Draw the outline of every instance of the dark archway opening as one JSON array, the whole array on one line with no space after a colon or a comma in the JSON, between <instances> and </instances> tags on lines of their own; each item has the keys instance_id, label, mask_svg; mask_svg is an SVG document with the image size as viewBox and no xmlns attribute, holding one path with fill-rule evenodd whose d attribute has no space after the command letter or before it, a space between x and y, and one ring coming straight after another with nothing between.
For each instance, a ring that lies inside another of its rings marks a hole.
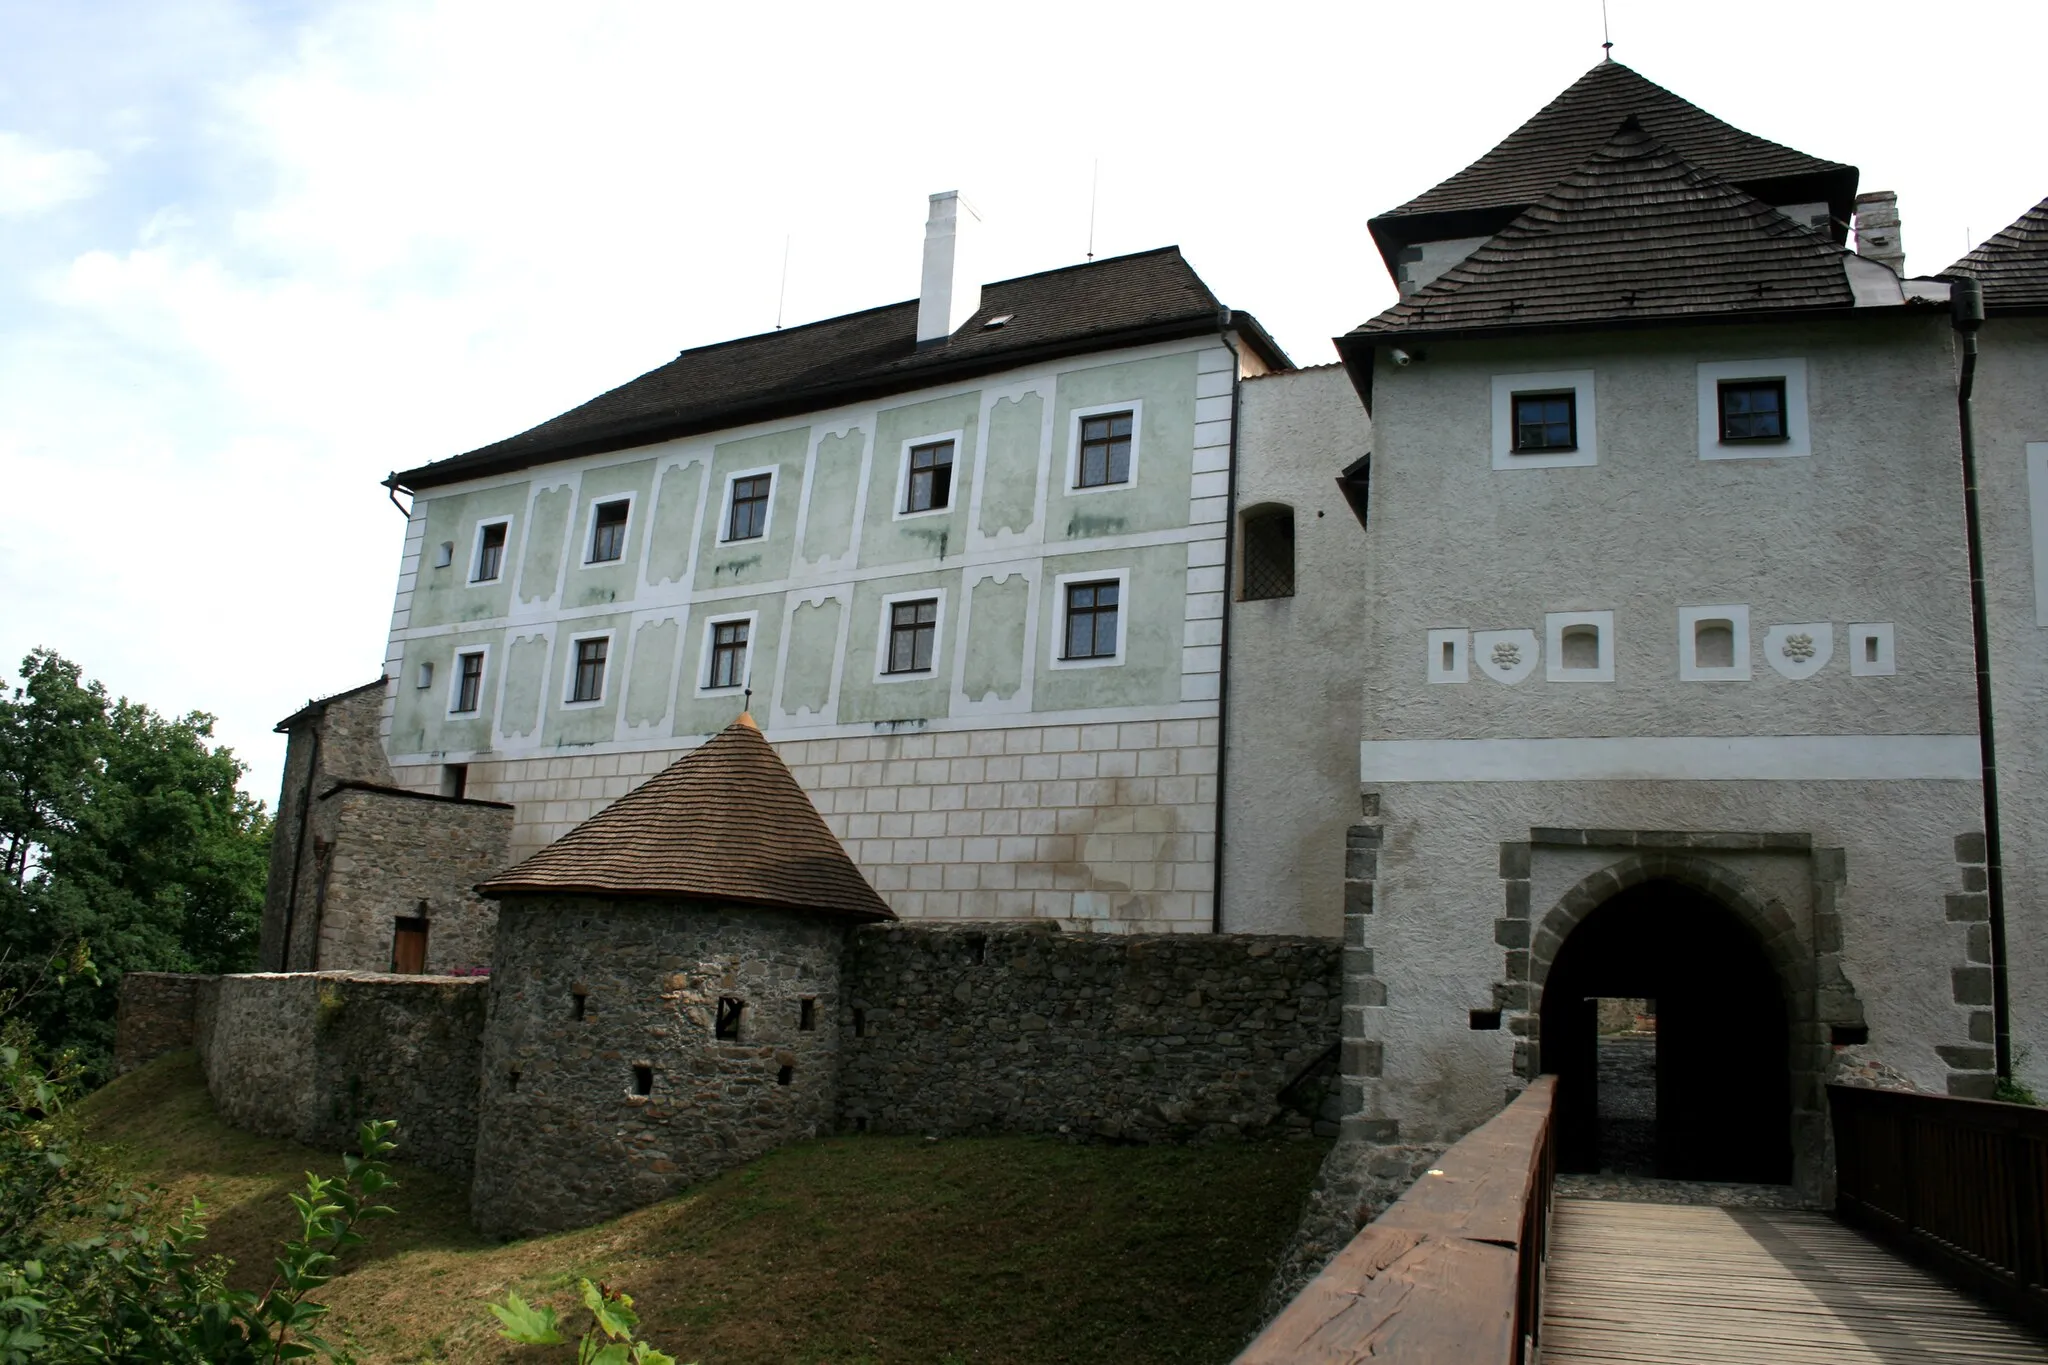
<instances>
[{"instance_id":1,"label":"dark archway opening","mask_svg":"<svg viewBox=\"0 0 2048 1365\"><path fill-rule=\"evenodd\" d=\"M1715 898L1676 882L1653 880L1618 894L1588 915L1561 945L1545 979L1540 1014L1542 1069L1560 1076L1558 1124L1559 1169L1576 1173L1640 1168L1635 1135L1601 1121L1597 999L1622 997L1655 1000L1654 1175L1670 1179L1789 1183L1792 1177L1791 1096L1786 993L1755 935Z\"/></svg>"}]
</instances>

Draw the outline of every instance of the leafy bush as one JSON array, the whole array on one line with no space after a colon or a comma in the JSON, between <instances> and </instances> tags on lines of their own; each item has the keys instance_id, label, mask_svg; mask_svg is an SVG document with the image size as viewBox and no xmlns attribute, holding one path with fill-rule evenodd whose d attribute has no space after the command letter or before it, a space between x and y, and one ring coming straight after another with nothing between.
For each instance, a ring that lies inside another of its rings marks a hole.
<instances>
[{"instance_id":1,"label":"leafy bush","mask_svg":"<svg viewBox=\"0 0 2048 1365\"><path fill-rule=\"evenodd\" d=\"M621 1291L583 1279L578 1282L581 1299L593 1322L577 1344L576 1365L676 1365L674 1358L632 1338L639 1319L632 1309L633 1300ZM566 1344L554 1308L530 1306L515 1293L507 1293L505 1304L487 1304L501 1324L500 1336L525 1346Z\"/></svg>"},{"instance_id":2,"label":"leafy bush","mask_svg":"<svg viewBox=\"0 0 2048 1365\"><path fill-rule=\"evenodd\" d=\"M115 1181L70 1145L54 1120L75 1081L64 1059L48 1068L36 1059L10 993L0 989L0 1016L10 1016L0 1035L0 1365L71 1365L75 1362L151 1361L187 1365L252 1365L313 1358L349 1360L348 1352L314 1333L327 1308L308 1297L332 1279L340 1255L365 1241L360 1225L393 1212L379 1200L395 1187L386 1160L394 1150L392 1121L368 1121L359 1130L360 1155L347 1155L341 1177L307 1176L305 1190L291 1196L300 1218L299 1234L283 1246L272 1282L260 1293L227 1288L222 1258L201 1259L206 1231L199 1201L170 1214L152 1194Z\"/></svg>"}]
</instances>

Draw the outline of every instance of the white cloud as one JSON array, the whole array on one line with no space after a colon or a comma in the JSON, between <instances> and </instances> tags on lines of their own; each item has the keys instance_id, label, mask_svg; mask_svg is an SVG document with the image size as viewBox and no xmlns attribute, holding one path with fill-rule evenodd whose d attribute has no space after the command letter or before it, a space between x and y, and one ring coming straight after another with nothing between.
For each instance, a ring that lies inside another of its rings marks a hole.
<instances>
[{"instance_id":1,"label":"white cloud","mask_svg":"<svg viewBox=\"0 0 2048 1365\"><path fill-rule=\"evenodd\" d=\"M65 203L89 197L95 192L106 170L105 162L90 150L50 148L21 133L0 131L0 217L24 217L43 212Z\"/></svg>"}]
</instances>

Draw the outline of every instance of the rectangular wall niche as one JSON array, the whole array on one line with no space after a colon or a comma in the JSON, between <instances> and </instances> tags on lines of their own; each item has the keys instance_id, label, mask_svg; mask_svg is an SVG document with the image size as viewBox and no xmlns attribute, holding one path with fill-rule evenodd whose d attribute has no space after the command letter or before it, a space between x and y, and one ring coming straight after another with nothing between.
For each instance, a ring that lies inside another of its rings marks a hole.
<instances>
[{"instance_id":1,"label":"rectangular wall niche","mask_svg":"<svg viewBox=\"0 0 2048 1365\"><path fill-rule=\"evenodd\" d=\"M1429 683L1462 683L1468 680L1468 662L1470 631L1464 628L1447 628L1428 631L1427 678Z\"/></svg>"},{"instance_id":2,"label":"rectangular wall niche","mask_svg":"<svg viewBox=\"0 0 2048 1365\"><path fill-rule=\"evenodd\" d=\"M1613 613L1609 611L1551 613L1546 615L1546 680L1557 682L1614 682L1614 644Z\"/></svg>"},{"instance_id":3,"label":"rectangular wall niche","mask_svg":"<svg viewBox=\"0 0 2048 1365\"><path fill-rule=\"evenodd\" d=\"M1850 648L1850 669L1852 676L1892 676L1896 671L1894 651L1894 626L1890 623L1851 624L1848 629Z\"/></svg>"},{"instance_id":4,"label":"rectangular wall niche","mask_svg":"<svg viewBox=\"0 0 2048 1365\"><path fill-rule=\"evenodd\" d=\"M718 1003L715 1025L715 1039L737 1041L740 1037L741 1017L745 1007L744 1001L733 997L721 997Z\"/></svg>"},{"instance_id":5,"label":"rectangular wall niche","mask_svg":"<svg viewBox=\"0 0 2048 1365\"><path fill-rule=\"evenodd\" d=\"M1679 676L1681 681L1749 681L1751 674L1748 606L1742 605L1680 607L1678 626Z\"/></svg>"}]
</instances>

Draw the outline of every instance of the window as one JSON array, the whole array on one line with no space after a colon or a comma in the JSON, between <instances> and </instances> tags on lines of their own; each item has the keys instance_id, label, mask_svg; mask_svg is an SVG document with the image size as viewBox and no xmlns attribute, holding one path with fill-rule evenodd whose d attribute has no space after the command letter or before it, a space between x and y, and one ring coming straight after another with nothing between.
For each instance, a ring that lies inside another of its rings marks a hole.
<instances>
[{"instance_id":1,"label":"window","mask_svg":"<svg viewBox=\"0 0 2048 1365\"><path fill-rule=\"evenodd\" d=\"M1288 507L1255 510L1245 516L1241 600L1259 600L1289 597L1295 594L1295 535L1293 513Z\"/></svg>"},{"instance_id":2,"label":"window","mask_svg":"<svg viewBox=\"0 0 2048 1365\"><path fill-rule=\"evenodd\" d=\"M1118 651L1118 615L1122 584L1110 581L1067 584L1065 588L1066 618L1062 658L1070 660L1115 658Z\"/></svg>"},{"instance_id":3,"label":"window","mask_svg":"<svg viewBox=\"0 0 2048 1365\"><path fill-rule=\"evenodd\" d=\"M479 708L485 656L482 652L458 653L456 661L458 670L455 703L450 710L455 713L475 713Z\"/></svg>"},{"instance_id":4,"label":"window","mask_svg":"<svg viewBox=\"0 0 2048 1365\"><path fill-rule=\"evenodd\" d=\"M884 673L896 674L929 672L932 668L937 626L938 603L935 597L891 603Z\"/></svg>"},{"instance_id":5,"label":"window","mask_svg":"<svg viewBox=\"0 0 2048 1365\"><path fill-rule=\"evenodd\" d=\"M633 1079L633 1094L638 1097L651 1097L654 1080L653 1067L649 1064L635 1064L631 1067Z\"/></svg>"},{"instance_id":6,"label":"window","mask_svg":"<svg viewBox=\"0 0 2048 1365\"><path fill-rule=\"evenodd\" d=\"M1808 407L1807 367L1803 357L1702 362L1697 366L1699 458L1706 460L1773 459L1804 457L1812 454Z\"/></svg>"},{"instance_id":7,"label":"window","mask_svg":"<svg viewBox=\"0 0 2048 1365\"><path fill-rule=\"evenodd\" d=\"M594 512L592 536L588 564L616 561L623 558L630 501L618 500L597 505Z\"/></svg>"},{"instance_id":8,"label":"window","mask_svg":"<svg viewBox=\"0 0 2048 1365\"><path fill-rule=\"evenodd\" d=\"M468 771L468 764L443 764L439 794L459 800L466 798Z\"/></svg>"},{"instance_id":9,"label":"window","mask_svg":"<svg viewBox=\"0 0 2048 1365\"><path fill-rule=\"evenodd\" d=\"M1576 393L1571 390L1547 393L1515 393L1512 398L1514 427L1512 448L1516 453L1573 451L1577 449Z\"/></svg>"},{"instance_id":10,"label":"window","mask_svg":"<svg viewBox=\"0 0 2048 1365\"><path fill-rule=\"evenodd\" d=\"M609 637L595 637L576 641L574 674L570 702L594 702L601 699L608 652Z\"/></svg>"},{"instance_id":11,"label":"window","mask_svg":"<svg viewBox=\"0 0 2048 1365\"><path fill-rule=\"evenodd\" d=\"M1134 415L1131 410L1083 417L1080 422L1080 437L1075 486L1079 488L1101 487L1129 483L1130 477L1132 437Z\"/></svg>"},{"instance_id":12,"label":"window","mask_svg":"<svg viewBox=\"0 0 2048 1365\"><path fill-rule=\"evenodd\" d=\"M730 542L764 536L767 524L772 475L763 474L733 479L725 539Z\"/></svg>"},{"instance_id":13,"label":"window","mask_svg":"<svg viewBox=\"0 0 2048 1365\"><path fill-rule=\"evenodd\" d=\"M715 1024L715 1037L720 1040L740 1040L741 1017L745 1008L745 1001L732 997L721 997L718 1003Z\"/></svg>"},{"instance_id":14,"label":"window","mask_svg":"<svg viewBox=\"0 0 2048 1365\"><path fill-rule=\"evenodd\" d=\"M504 552L507 542L508 522L486 523L479 528L478 547L472 582L495 581L501 576Z\"/></svg>"},{"instance_id":15,"label":"window","mask_svg":"<svg viewBox=\"0 0 2048 1365\"><path fill-rule=\"evenodd\" d=\"M742 687L746 679L751 619L743 619L712 624L710 661L706 690Z\"/></svg>"},{"instance_id":16,"label":"window","mask_svg":"<svg viewBox=\"0 0 2048 1365\"><path fill-rule=\"evenodd\" d=\"M911 513L949 508L955 449L954 442L947 440L912 447L908 454L909 463L904 512Z\"/></svg>"},{"instance_id":17,"label":"window","mask_svg":"<svg viewBox=\"0 0 2048 1365\"><path fill-rule=\"evenodd\" d=\"M800 999L799 1031L815 1031L816 1025L816 1000L812 997L804 997Z\"/></svg>"},{"instance_id":18,"label":"window","mask_svg":"<svg viewBox=\"0 0 2048 1365\"><path fill-rule=\"evenodd\" d=\"M428 935L428 921L423 917L398 917L395 921L391 972L402 974L424 974Z\"/></svg>"},{"instance_id":19,"label":"window","mask_svg":"<svg viewBox=\"0 0 2048 1365\"><path fill-rule=\"evenodd\" d=\"M1725 443L1787 440L1785 380L1774 378L1722 381L1718 385L1718 402L1720 418L1720 440Z\"/></svg>"}]
</instances>

